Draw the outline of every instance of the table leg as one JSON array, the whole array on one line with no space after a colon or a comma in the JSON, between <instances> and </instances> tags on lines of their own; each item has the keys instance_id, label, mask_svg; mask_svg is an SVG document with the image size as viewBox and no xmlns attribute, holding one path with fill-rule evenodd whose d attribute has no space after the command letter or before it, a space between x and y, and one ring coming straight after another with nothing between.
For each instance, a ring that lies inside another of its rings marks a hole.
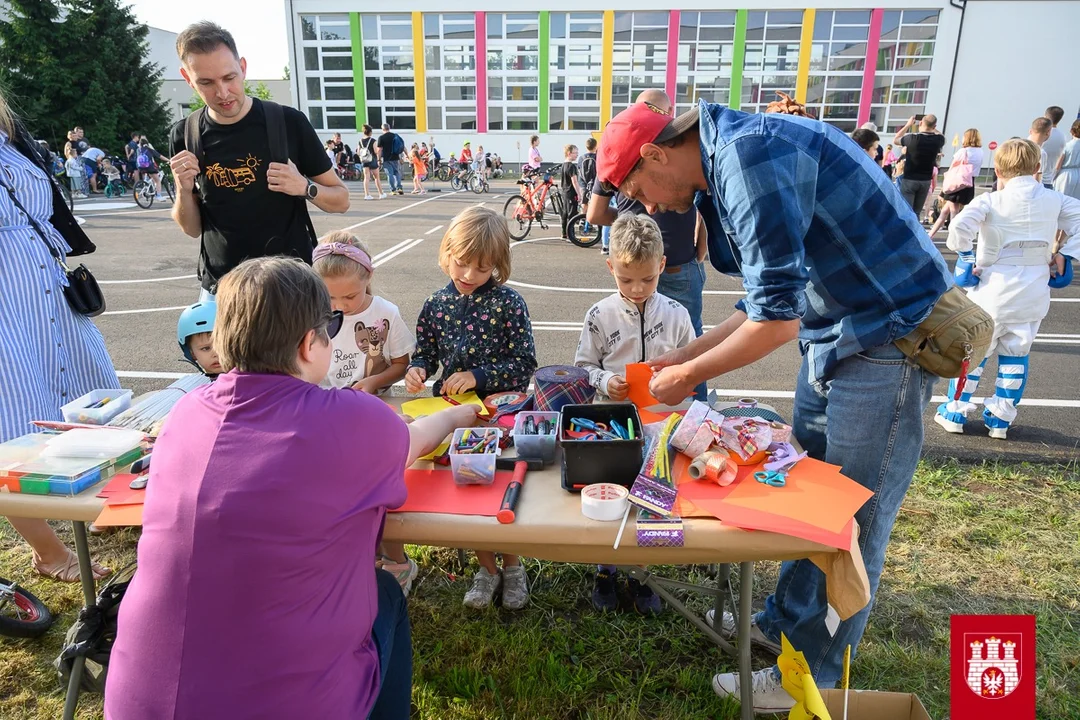
<instances>
[{"instance_id":1,"label":"table leg","mask_svg":"<svg viewBox=\"0 0 1080 720\"><path fill-rule=\"evenodd\" d=\"M84 606L88 607L96 603L96 584L93 574L88 544L87 532L85 523L80 521L72 521L77 558L79 562L81 584L84 595ZM63 713L63 720L74 720L83 672L85 665L85 657L79 656L74 659L66 695Z\"/></svg>"},{"instance_id":2,"label":"table leg","mask_svg":"<svg viewBox=\"0 0 1080 720\"><path fill-rule=\"evenodd\" d=\"M742 562L740 566L740 590L738 624L738 659L740 679L741 703L741 720L754 720L753 701L750 633L751 629L753 568L753 562Z\"/></svg>"},{"instance_id":3,"label":"table leg","mask_svg":"<svg viewBox=\"0 0 1080 720\"><path fill-rule=\"evenodd\" d=\"M719 565L717 581L718 589L723 591L722 593L718 592L714 599L714 628L719 632L722 628L722 622L727 600L730 596L730 565L726 563Z\"/></svg>"}]
</instances>

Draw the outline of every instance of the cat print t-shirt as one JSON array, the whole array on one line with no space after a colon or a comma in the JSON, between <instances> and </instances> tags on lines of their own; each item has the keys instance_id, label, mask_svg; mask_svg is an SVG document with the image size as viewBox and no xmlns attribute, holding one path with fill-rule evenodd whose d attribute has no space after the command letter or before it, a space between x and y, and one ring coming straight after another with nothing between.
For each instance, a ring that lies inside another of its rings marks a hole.
<instances>
[{"instance_id":1,"label":"cat print t-shirt","mask_svg":"<svg viewBox=\"0 0 1080 720\"><path fill-rule=\"evenodd\" d=\"M389 368L392 358L413 354L416 344L415 337L405 324L396 305L376 295L367 309L360 313L346 316L341 330L333 340L330 370L323 385L336 388L347 387L364 378L375 375Z\"/></svg>"}]
</instances>

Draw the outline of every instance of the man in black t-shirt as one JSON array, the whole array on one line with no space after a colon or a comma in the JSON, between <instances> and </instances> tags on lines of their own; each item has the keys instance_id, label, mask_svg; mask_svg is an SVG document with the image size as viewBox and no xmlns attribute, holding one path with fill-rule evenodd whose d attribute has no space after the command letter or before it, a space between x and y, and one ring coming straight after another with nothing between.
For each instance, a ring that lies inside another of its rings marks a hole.
<instances>
[{"instance_id":1,"label":"man in black t-shirt","mask_svg":"<svg viewBox=\"0 0 1080 720\"><path fill-rule=\"evenodd\" d=\"M382 132L376 142L380 162L386 170L390 187L390 193L404 194L402 183L400 167L400 153L403 146L403 141L399 142L399 136L392 132L388 124L384 123L382 127ZM398 147L398 152L395 152L395 143Z\"/></svg>"},{"instance_id":2,"label":"man in black t-shirt","mask_svg":"<svg viewBox=\"0 0 1080 720\"><path fill-rule=\"evenodd\" d=\"M564 162L561 167L560 178L560 191L562 195L562 215L561 219L562 239L568 239L568 221L579 212L578 207L578 201L582 194L582 188L579 176L579 169L577 164L578 150L574 144L569 144L564 147Z\"/></svg>"},{"instance_id":3,"label":"man in black t-shirt","mask_svg":"<svg viewBox=\"0 0 1080 720\"><path fill-rule=\"evenodd\" d=\"M936 129L937 118L933 115L926 115L920 119L914 116L895 134L894 143L906 148L904 174L899 186L901 194L921 220L923 208L930 189L932 176L946 139ZM919 126L919 133L908 134L909 130L914 127L917 122Z\"/></svg>"},{"instance_id":4,"label":"man in black t-shirt","mask_svg":"<svg viewBox=\"0 0 1080 720\"><path fill-rule=\"evenodd\" d=\"M348 189L336 175L325 150L307 118L294 108L283 107L289 161L285 163L272 162L264 103L243 93L247 62L239 56L232 35L214 23L200 22L185 28L176 41L183 77L207 105L198 128L205 166L186 148L184 120L176 124L170 133L171 165L179 189L171 216L189 237L201 237L199 268L203 300L213 295L222 276L247 259L275 255L294 256L310 264L316 239L311 231L305 202L310 202L326 212L343 213L349 208ZM193 188L197 177L201 188L197 196Z\"/></svg>"}]
</instances>

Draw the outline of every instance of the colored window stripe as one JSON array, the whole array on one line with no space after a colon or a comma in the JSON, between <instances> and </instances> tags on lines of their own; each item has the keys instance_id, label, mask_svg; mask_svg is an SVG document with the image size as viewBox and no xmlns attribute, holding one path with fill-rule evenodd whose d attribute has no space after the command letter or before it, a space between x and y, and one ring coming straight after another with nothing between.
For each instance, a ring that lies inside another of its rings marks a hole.
<instances>
[{"instance_id":1,"label":"colored window stripe","mask_svg":"<svg viewBox=\"0 0 1080 720\"><path fill-rule=\"evenodd\" d=\"M872 95L875 83L875 77L884 13L884 9L879 8L872 10L870 23L866 54L866 62L860 96L860 102L857 123L860 126L869 120Z\"/></svg>"},{"instance_id":2,"label":"colored window stripe","mask_svg":"<svg viewBox=\"0 0 1080 720\"><path fill-rule=\"evenodd\" d=\"M416 119L416 131L420 133L427 133L427 115L425 65L424 38L422 13L415 10L412 14L412 36L414 60Z\"/></svg>"},{"instance_id":3,"label":"colored window stripe","mask_svg":"<svg viewBox=\"0 0 1080 720\"><path fill-rule=\"evenodd\" d=\"M667 66L665 87L667 95L671 99L673 104L676 102L679 40L679 35L681 19L681 11L672 9L669 14L669 22L667 42Z\"/></svg>"},{"instance_id":4,"label":"colored window stripe","mask_svg":"<svg viewBox=\"0 0 1080 720\"><path fill-rule=\"evenodd\" d=\"M603 47L600 95L600 128L604 128L611 118L613 70L614 14L613 10L604 11L602 29L602 39Z\"/></svg>"},{"instance_id":5,"label":"colored window stripe","mask_svg":"<svg viewBox=\"0 0 1080 720\"><path fill-rule=\"evenodd\" d=\"M795 99L800 103L805 103L808 85L813 37L816 13L816 9L805 9L804 14L801 36Z\"/></svg>"},{"instance_id":6,"label":"colored window stripe","mask_svg":"<svg viewBox=\"0 0 1080 720\"><path fill-rule=\"evenodd\" d=\"M486 44L487 37L486 26L486 13L482 11L475 12L476 66L477 132L486 133L488 129L488 110Z\"/></svg>"},{"instance_id":7,"label":"colored window stripe","mask_svg":"<svg viewBox=\"0 0 1080 720\"><path fill-rule=\"evenodd\" d=\"M746 37L748 18L748 11L744 9L737 11L736 16L733 56L732 73L730 88L729 108L740 110L745 56Z\"/></svg>"},{"instance_id":8,"label":"colored window stripe","mask_svg":"<svg viewBox=\"0 0 1080 720\"><path fill-rule=\"evenodd\" d=\"M549 115L549 104L550 94L549 71L550 31L550 20L548 11L540 11L539 16L539 86L538 90L539 98L539 133L546 133L550 130Z\"/></svg>"},{"instance_id":9,"label":"colored window stripe","mask_svg":"<svg viewBox=\"0 0 1080 720\"><path fill-rule=\"evenodd\" d=\"M352 63L356 119L355 123L357 132L361 131L363 126L367 121L366 96L366 86L363 72L364 66L363 39L362 41L360 14L353 11L350 15L350 27Z\"/></svg>"}]
</instances>

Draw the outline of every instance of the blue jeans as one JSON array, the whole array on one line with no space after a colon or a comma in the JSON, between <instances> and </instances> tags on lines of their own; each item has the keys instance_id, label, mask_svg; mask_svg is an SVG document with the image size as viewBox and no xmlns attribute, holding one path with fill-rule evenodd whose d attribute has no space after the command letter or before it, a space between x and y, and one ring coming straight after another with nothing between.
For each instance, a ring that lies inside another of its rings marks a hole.
<instances>
[{"instance_id":1,"label":"blue jeans","mask_svg":"<svg viewBox=\"0 0 1080 720\"><path fill-rule=\"evenodd\" d=\"M378 590L378 610L372 631L373 639L378 649L380 668L380 689L376 702L369 716L371 720L396 720L409 717L411 704L412 662L411 629L407 611L407 602L395 577L387 571L378 569L376 575Z\"/></svg>"},{"instance_id":2,"label":"blue jeans","mask_svg":"<svg viewBox=\"0 0 1080 720\"><path fill-rule=\"evenodd\" d=\"M931 397L936 378L906 359L892 344L870 349L840 362L823 396L808 383L808 368L805 356L798 376L793 424L794 434L810 456L842 467L843 474L876 493L854 516L860 527L858 542L869 579L871 600L868 606L840 624L835 636L830 636L825 624L827 604L825 575L808 559L783 562L775 592L767 598L764 611L758 615L757 624L767 637L779 643L782 631L796 649L804 653L818 687L831 688L841 678L844 649L850 644L854 651L862 638L880 581L889 536L919 460L923 439L923 414Z\"/></svg>"},{"instance_id":3,"label":"blue jeans","mask_svg":"<svg viewBox=\"0 0 1080 720\"><path fill-rule=\"evenodd\" d=\"M657 289L662 294L681 303L688 310L696 336L700 337L702 333L703 290L706 279L706 273L704 263L695 259L678 267L678 272L673 273L665 272L660 275ZM695 388L695 400L707 401L707 388L704 382Z\"/></svg>"},{"instance_id":4,"label":"blue jeans","mask_svg":"<svg viewBox=\"0 0 1080 720\"><path fill-rule=\"evenodd\" d=\"M386 170L389 184L391 192L402 188L402 182L399 161L385 161L384 166Z\"/></svg>"}]
</instances>

